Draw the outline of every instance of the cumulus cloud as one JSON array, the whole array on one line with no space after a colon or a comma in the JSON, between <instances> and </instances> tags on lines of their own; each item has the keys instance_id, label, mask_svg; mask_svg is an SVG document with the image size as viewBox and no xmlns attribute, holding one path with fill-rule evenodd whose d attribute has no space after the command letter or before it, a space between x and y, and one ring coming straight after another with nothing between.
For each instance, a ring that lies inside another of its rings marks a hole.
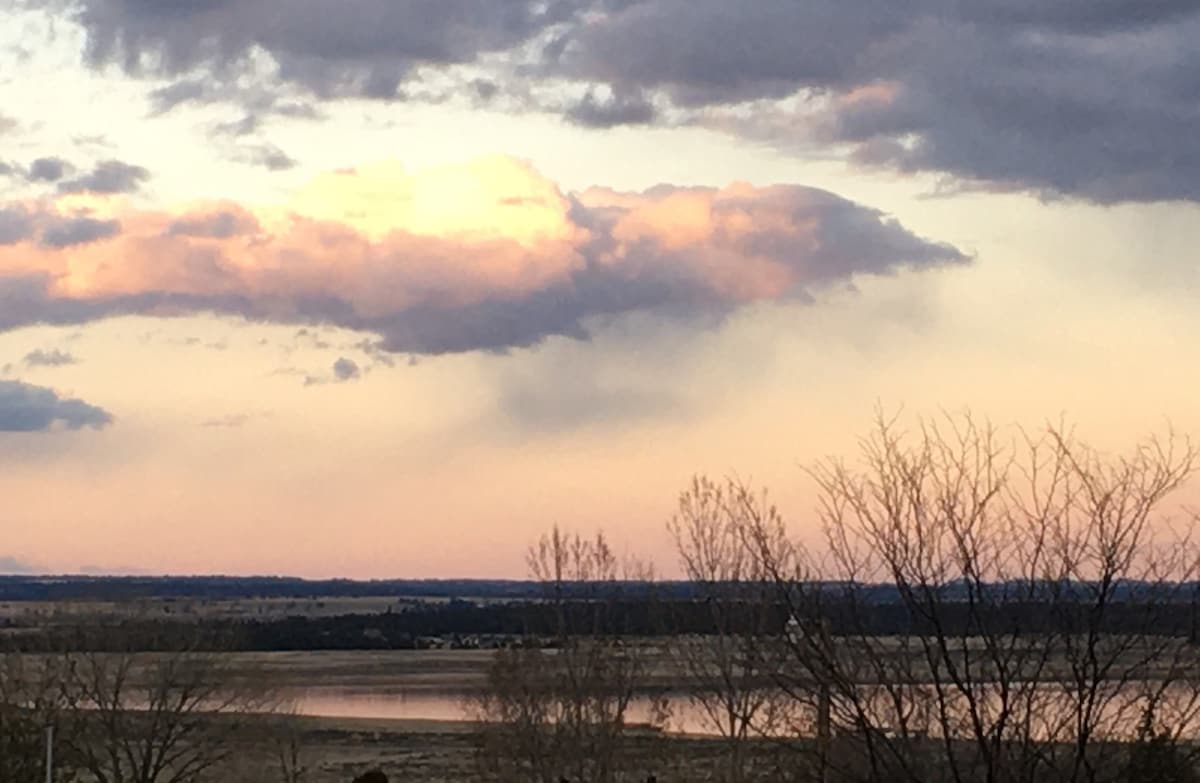
<instances>
[{"instance_id":1,"label":"cumulus cloud","mask_svg":"<svg viewBox=\"0 0 1200 783\"><path fill-rule=\"evenodd\" d=\"M77 178L62 182L59 187L63 193L75 193L82 192L98 194L110 194L129 193L138 190L150 175L148 170L143 167L112 159L99 162L89 173Z\"/></svg>"},{"instance_id":2,"label":"cumulus cloud","mask_svg":"<svg viewBox=\"0 0 1200 783\"><path fill-rule=\"evenodd\" d=\"M78 430L84 428L101 429L112 423L113 417L107 411L78 399L62 397L52 389L9 380L0 380L0 432L38 432L60 427L70 430Z\"/></svg>"},{"instance_id":3,"label":"cumulus cloud","mask_svg":"<svg viewBox=\"0 0 1200 783\"><path fill-rule=\"evenodd\" d=\"M183 213L126 211L106 225L94 218L65 218L38 243L20 242L0 248L0 329L38 323L79 323L120 314L169 315L208 312L282 323L331 325L378 334L380 348L395 353L427 354L530 346L554 334L586 339L591 319L643 311L709 322L754 301L804 301L823 287L844 284L857 277L966 261L956 248L918 237L882 213L818 189L789 185L759 188L739 183L722 189L660 186L636 194L597 188L569 195L522 162L499 157L421 172L408 172L392 163L319 177L283 208L254 213L224 203Z\"/></svg>"}]
</instances>

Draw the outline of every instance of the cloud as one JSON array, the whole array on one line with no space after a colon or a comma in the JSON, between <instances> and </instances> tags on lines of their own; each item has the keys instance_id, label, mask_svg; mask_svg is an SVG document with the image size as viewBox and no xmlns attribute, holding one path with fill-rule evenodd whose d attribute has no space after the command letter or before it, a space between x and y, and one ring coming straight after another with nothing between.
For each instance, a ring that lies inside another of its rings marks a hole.
<instances>
[{"instance_id":1,"label":"cloud","mask_svg":"<svg viewBox=\"0 0 1200 783\"><path fill-rule=\"evenodd\" d=\"M153 113L158 114L166 113L181 105L193 102L202 102L209 98L211 93L208 81L196 78L179 80L160 88L151 91L148 97L151 104Z\"/></svg>"},{"instance_id":2,"label":"cloud","mask_svg":"<svg viewBox=\"0 0 1200 783\"><path fill-rule=\"evenodd\" d=\"M191 102L226 100L247 105L247 115L231 130L253 129L279 106L309 106L291 92L328 100L350 96L391 99L446 95L437 82L452 65L470 65L459 90L485 100L516 80L555 98L514 103L522 110L556 108L571 122L597 128L654 122L688 122L719 128L799 152L841 150L861 165L941 173L972 186L1071 196L1097 201L1200 200L1200 155L1192 141L1200 116L1195 96L1200 80L1200 6L1190 0L1005 0L893 2L889 0L757 0L750 8L719 0L343 0L333 15L322 0L293 0L281 16L275 0L146 4L143 0L80 0L78 19L86 33L88 62L175 80L150 95L156 112ZM574 103L562 101L563 89L586 96Z\"/></svg>"},{"instance_id":3,"label":"cloud","mask_svg":"<svg viewBox=\"0 0 1200 783\"><path fill-rule=\"evenodd\" d=\"M118 220L103 220L87 217L57 218L42 233L42 244L47 247L58 249L85 244L114 237L120 232L121 226Z\"/></svg>"},{"instance_id":4,"label":"cloud","mask_svg":"<svg viewBox=\"0 0 1200 783\"><path fill-rule=\"evenodd\" d=\"M38 569L37 566L30 562L22 559L10 556L0 556L0 574L13 575L25 575L37 573Z\"/></svg>"},{"instance_id":5,"label":"cloud","mask_svg":"<svg viewBox=\"0 0 1200 783\"><path fill-rule=\"evenodd\" d=\"M73 180L65 181L60 184L60 192L71 193L83 192L99 194L114 194L135 192L150 176L149 171L142 167L116 160L105 160L97 164L91 172Z\"/></svg>"},{"instance_id":6,"label":"cloud","mask_svg":"<svg viewBox=\"0 0 1200 783\"><path fill-rule=\"evenodd\" d=\"M352 360L345 357L341 357L334 362L332 369L334 378L339 382L344 382L357 379L361 376L361 371L358 365Z\"/></svg>"},{"instance_id":7,"label":"cloud","mask_svg":"<svg viewBox=\"0 0 1200 783\"><path fill-rule=\"evenodd\" d=\"M969 3L923 0L914 3L763 0L746 9L720 0L639 0L611 7L564 32L559 54L543 63L545 74L604 85L615 94L652 93L697 121L795 149L846 146L857 161L904 170L941 172L987 187L1077 196L1101 202L1173 199L1200 200L1200 156L1192 140L1200 115L1195 95L1200 82L1200 58L1193 44L1200 32L1200 6L1185 0L1038 3L1031 0L985 0Z\"/></svg>"},{"instance_id":8,"label":"cloud","mask_svg":"<svg viewBox=\"0 0 1200 783\"><path fill-rule=\"evenodd\" d=\"M663 185L638 193L593 189L568 195L523 162L499 157L412 173L391 162L320 176L282 207L253 212L223 203L176 213L128 210L109 220L63 218L36 243L22 242L0 248L0 330L37 323L72 324L123 314L164 315L211 313L296 325L326 324L376 334L379 348L395 353L426 354L525 347L557 334L585 340L593 319L645 312L707 324L755 301L805 301L825 287L846 285L856 277L966 262L967 258L953 247L916 236L884 214L822 190L800 186L685 188Z\"/></svg>"},{"instance_id":9,"label":"cloud","mask_svg":"<svg viewBox=\"0 0 1200 783\"><path fill-rule=\"evenodd\" d=\"M584 98L570 107L566 113L567 119L576 124L594 128L606 128L620 125L649 124L656 118L657 113L653 104L643 96L611 96L606 99L598 99L594 91L589 91Z\"/></svg>"},{"instance_id":10,"label":"cloud","mask_svg":"<svg viewBox=\"0 0 1200 783\"><path fill-rule=\"evenodd\" d=\"M172 222L167 230L170 234L176 236L217 239L228 239L235 236L254 234L259 230L259 223L252 214L233 204L216 208L211 212L186 215Z\"/></svg>"},{"instance_id":11,"label":"cloud","mask_svg":"<svg viewBox=\"0 0 1200 783\"><path fill-rule=\"evenodd\" d=\"M312 99L289 94L289 90L272 83L265 83L261 80L222 79L208 74L204 78L194 77L183 78L151 91L148 96L152 115L161 115L183 106L217 104L226 104L239 107L244 113L238 120L214 125L214 132L221 135L240 137L259 131L270 118L281 118L315 120L324 116Z\"/></svg>"},{"instance_id":12,"label":"cloud","mask_svg":"<svg viewBox=\"0 0 1200 783\"><path fill-rule=\"evenodd\" d=\"M522 44L563 18L571 5L560 0L537 2L526 0L341 0L335 14L323 0L292 0L282 15L276 0L253 0L148 4L123 0L83 0L77 17L87 32L87 56L93 64L117 63L130 72L181 76L202 68L219 77L233 77L252 68L255 51L273 59L279 79L327 97L361 96L377 98L396 98L402 82L422 66L474 62L481 54L506 51ZM158 103L167 106L198 98L204 89L191 82L158 95Z\"/></svg>"},{"instance_id":13,"label":"cloud","mask_svg":"<svg viewBox=\"0 0 1200 783\"><path fill-rule=\"evenodd\" d=\"M34 232L34 223L28 211L20 206L11 206L4 208L0 208L0 246L15 244L30 239Z\"/></svg>"},{"instance_id":14,"label":"cloud","mask_svg":"<svg viewBox=\"0 0 1200 783\"><path fill-rule=\"evenodd\" d=\"M37 349L27 354L24 358L24 362L27 367L59 367L78 363L78 359L73 354L56 349L47 350Z\"/></svg>"},{"instance_id":15,"label":"cloud","mask_svg":"<svg viewBox=\"0 0 1200 783\"><path fill-rule=\"evenodd\" d=\"M329 375L315 375L293 368L285 368L275 371L272 375L301 375L304 387L345 383L357 380L362 376L362 371L359 365L351 359L344 357L339 357L333 364Z\"/></svg>"},{"instance_id":16,"label":"cloud","mask_svg":"<svg viewBox=\"0 0 1200 783\"><path fill-rule=\"evenodd\" d=\"M60 426L69 430L78 430L84 428L101 429L111 424L114 418L107 411L78 399L61 397L53 390L16 381L0 380L0 432L41 432Z\"/></svg>"},{"instance_id":17,"label":"cloud","mask_svg":"<svg viewBox=\"0 0 1200 783\"><path fill-rule=\"evenodd\" d=\"M297 165L297 161L275 146L270 144L241 147L234 156L236 160L243 163L264 168L270 171L283 171L293 168Z\"/></svg>"},{"instance_id":18,"label":"cloud","mask_svg":"<svg viewBox=\"0 0 1200 783\"><path fill-rule=\"evenodd\" d=\"M71 170L71 166L66 160L56 157L44 157L33 160L29 167L27 178L34 182L54 182L60 180Z\"/></svg>"}]
</instances>

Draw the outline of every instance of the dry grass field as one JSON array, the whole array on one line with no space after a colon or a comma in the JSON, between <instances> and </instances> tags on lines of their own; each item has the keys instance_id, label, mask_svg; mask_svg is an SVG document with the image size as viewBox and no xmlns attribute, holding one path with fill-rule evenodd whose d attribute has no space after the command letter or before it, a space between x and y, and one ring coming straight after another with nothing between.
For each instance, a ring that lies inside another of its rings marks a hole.
<instances>
[{"instance_id":1,"label":"dry grass field","mask_svg":"<svg viewBox=\"0 0 1200 783\"><path fill-rule=\"evenodd\" d=\"M472 723L448 721L389 721L353 719L297 718L297 745L306 783L349 783L355 776L378 767L395 783L464 783L480 779L476 772L474 728ZM703 771L715 768L723 750L718 739L684 737L645 732L633 736L625 763L631 781L643 782L649 774L655 774L660 781L688 781L708 779ZM228 771L228 783L254 783L280 779L275 747L265 745L249 748L235 769Z\"/></svg>"}]
</instances>

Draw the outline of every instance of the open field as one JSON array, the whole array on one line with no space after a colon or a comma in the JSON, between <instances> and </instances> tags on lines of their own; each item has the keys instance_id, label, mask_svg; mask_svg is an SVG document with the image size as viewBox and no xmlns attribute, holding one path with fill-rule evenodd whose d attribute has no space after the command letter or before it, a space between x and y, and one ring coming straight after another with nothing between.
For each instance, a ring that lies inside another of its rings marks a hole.
<instances>
[{"instance_id":1,"label":"open field","mask_svg":"<svg viewBox=\"0 0 1200 783\"><path fill-rule=\"evenodd\" d=\"M367 770L379 768L395 781L426 781L438 783L471 779L473 762L473 727L468 723L421 721L390 721L301 717L295 719L294 734L300 762L306 769L305 780L311 783L346 783ZM259 781L279 778L277 756L279 749L273 742L267 741L249 748L231 774L232 781Z\"/></svg>"},{"instance_id":2,"label":"open field","mask_svg":"<svg viewBox=\"0 0 1200 783\"><path fill-rule=\"evenodd\" d=\"M303 717L295 719L295 733L301 761L306 767L305 783L346 783L369 769L380 768L393 782L456 783L476 780L474 724L456 721L388 720ZM707 780L704 771L717 768L723 750L719 739L675 736L646 731L632 735L624 763L630 772L629 780L641 782L654 773L660 781ZM228 783L248 783L278 779L277 748L267 743L247 748L240 764L229 773Z\"/></svg>"}]
</instances>

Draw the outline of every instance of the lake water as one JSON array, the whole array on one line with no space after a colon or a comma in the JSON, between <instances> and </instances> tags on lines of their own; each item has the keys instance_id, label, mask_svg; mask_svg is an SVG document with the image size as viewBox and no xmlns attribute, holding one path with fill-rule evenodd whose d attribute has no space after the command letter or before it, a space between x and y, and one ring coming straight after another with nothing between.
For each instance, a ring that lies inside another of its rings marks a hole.
<instances>
[{"instance_id":1,"label":"lake water","mask_svg":"<svg viewBox=\"0 0 1200 783\"><path fill-rule=\"evenodd\" d=\"M421 689L389 690L320 687L294 690L291 694L296 711L307 716L395 720L472 721L472 711L466 694ZM1105 716L1099 732L1112 738L1132 738L1141 719L1145 684L1128 684L1116 686L1104 708ZM1037 688L1032 718L1034 735L1062 737L1062 719L1070 719L1071 701L1058 686L1043 685ZM1200 737L1200 687L1182 686L1161 694L1160 717L1186 722L1185 736ZM666 725L667 731L697 735L717 735L704 710L683 694L668 696L670 717ZM650 723L657 707L649 697L636 699L626 716L629 723ZM785 733L809 733L813 724L811 711L803 710L786 723L793 727ZM889 705L886 693L875 693L879 704L878 725L888 724ZM916 697L910 704L927 703L931 718L930 730L936 733L936 719L932 714L933 696ZM988 706L985 699L985 711L994 715L995 704Z\"/></svg>"},{"instance_id":2,"label":"lake water","mask_svg":"<svg viewBox=\"0 0 1200 783\"><path fill-rule=\"evenodd\" d=\"M469 721L473 718L467 695L462 693L434 692L423 690L393 691L364 690L322 687L296 690L289 696L299 714L323 717L394 720ZM700 711L691 704L684 695L671 700L672 714L667 726L668 730L692 734L714 734ZM629 707L628 718L629 723L649 723L654 713L655 705L650 698L639 698Z\"/></svg>"}]
</instances>

